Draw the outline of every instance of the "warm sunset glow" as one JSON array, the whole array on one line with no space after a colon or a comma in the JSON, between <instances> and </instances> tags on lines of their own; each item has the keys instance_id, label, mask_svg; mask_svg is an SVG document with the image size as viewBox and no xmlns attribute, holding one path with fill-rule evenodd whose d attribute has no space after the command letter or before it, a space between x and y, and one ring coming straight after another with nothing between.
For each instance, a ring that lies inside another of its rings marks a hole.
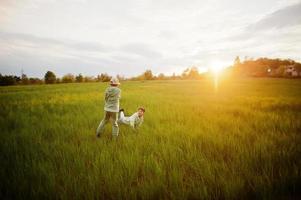
<instances>
[{"instance_id":1,"label":"warm sunset glow","mask_svg":"<svg viewBox=\"0 0 301 200\"><path fill-rule=\"evenodd\" d=\"M213 73L216 75L217 75L221 74L226 65L226 64L220 61L216 61L212 62L212 63L210 67L210 69L212 72Z\"/></svg>"},{"instance_id":2,"label":"warm sunset glow","mask_svg":"<svg viewBox=\"0 0 301 200\"><path fill-rule=\"evenodd\" d=\"M220 74L223 68L219 66L213 66L212 69L213 73L216 74Z\"/></svg>"},{"instance_id":3,"label":"warm sunset glow","mask_svg":"<svg viewBox=\"0 0 301 200\"><path fill-rule=\"evenodd\" d=\"M174 73L180 75L187 67L192 66L207 68L211 73L211 65L214 73L220 74L222 68L231 65L236 56L240 56L243 61L245 57L254 58L260 57L289 58L300 62L301 42L300 38L301 32L301 0L267 0L243 1L233 0L221 1L199 0L188 1L174 0L164 0L160 1L148 0L141 1L137 0L111 1L89 0L0 0L0 74L20 74L22 70L27 76L42 77L49 70L61 77L68 73L92 76L102 73L106 73L112 76L121 75L128 77L136 76L149 69L156 74L164 73L170 75ZM216 60L223 65L211 64Z\"/></svg>"}]
</instances>

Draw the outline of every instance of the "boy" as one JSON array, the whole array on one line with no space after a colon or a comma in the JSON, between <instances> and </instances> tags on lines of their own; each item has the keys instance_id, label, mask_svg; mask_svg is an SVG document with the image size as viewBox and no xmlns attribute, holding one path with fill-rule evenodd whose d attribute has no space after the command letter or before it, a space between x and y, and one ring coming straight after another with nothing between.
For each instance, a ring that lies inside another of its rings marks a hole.
<instances>
[{"instance_id":1,"label":"boy","mask_svg":"<svg viewBox=\"0 0 301 200\"><path fill-rule=\"evenodd\" d=\"M104 129L105 126L110 119L112 120L112 134L113 138L117 138L119 130L117 122L119 109L119 100L121 97L121 91L118 87L119 83L120 84L118 79L116 78L112 78L110 82L110 87L107 88L105 92L104 118L103 118L98 127L96 132L96 136L99 137L103 133Z\"/></svg>"},{"instance_id":2,"label":"boy","mask_svg":"<svg viewBox=\"0 0 301 200\"><path fill-rule=\"evenodd\" d=\"M118 119L118 123L129 125L135 130L137 130L138 126L139 128L143 122L143 118L145 111L146 110L142 107L139 107L137 112L132 115L129 117L125 117L124 113L124 109L121 109L120 112L120 118Z\"/></svg>"}]
</instances>

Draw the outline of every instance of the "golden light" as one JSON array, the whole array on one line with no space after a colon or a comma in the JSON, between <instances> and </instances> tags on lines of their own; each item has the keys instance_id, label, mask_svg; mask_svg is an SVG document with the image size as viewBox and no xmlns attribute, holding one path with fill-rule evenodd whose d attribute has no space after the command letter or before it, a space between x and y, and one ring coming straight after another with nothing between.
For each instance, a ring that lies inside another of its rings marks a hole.
<instances>
[{"instance_id":1,"label":"golden light","mask_svg":"<svg viewBox=\"0 0 301 200\"><path fill-rule=\"evenodd\" d=\"M217 75L221 74L225 67L226 66L225 63L224 63L220 61L213 61L211 64L210 68L213 74L217 76Z\"/></svg>"},{"instance_id":2,"label":"golden light","mask_svg":"<svg viewBox=\"0 0 301 200\"><path fill-rule=\"evenodd\" d=\"M227 67L226 63L219 61L212 61L210 67L210 71L213 73L214 89L216 93L218 91L219 83L219 77L223 71L225 67L226 65Z\"/></svg>"}]
</instances>

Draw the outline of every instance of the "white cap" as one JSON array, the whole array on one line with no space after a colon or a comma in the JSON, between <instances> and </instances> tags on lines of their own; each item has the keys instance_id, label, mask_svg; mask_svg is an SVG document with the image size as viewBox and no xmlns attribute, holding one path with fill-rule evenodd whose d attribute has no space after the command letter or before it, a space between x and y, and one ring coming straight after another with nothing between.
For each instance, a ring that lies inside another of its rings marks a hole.
<instances>
[{"instance_id":1,"label":"white cap","mask_svg":"<svg viewBox=\"0 0 301 200\"><path fill-rule=\"evenodd\" d=\"M118 78L114 77L112 77L110 81L110 84L113 85L119 85L120 84Z\"/></svg>"}]
</instances>

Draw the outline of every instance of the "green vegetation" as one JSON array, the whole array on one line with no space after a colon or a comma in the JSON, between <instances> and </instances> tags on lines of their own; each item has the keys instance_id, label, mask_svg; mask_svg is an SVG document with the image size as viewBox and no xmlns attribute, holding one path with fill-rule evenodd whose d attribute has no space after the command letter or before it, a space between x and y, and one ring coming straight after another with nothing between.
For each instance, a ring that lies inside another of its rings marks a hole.
<instances>
[{"instance_id":1,"label":"green vegetation","mask_svg":"<svg viewBox=\"0 0 301 200\"><path fill-rule=\"evenodd\" d=\"M56 82L56 76L53 72L49 71L47 71L44 77L46 85L47 84L52 84Z\"/></svg>"},{"instance_id":2,"label":"green vegetation","mask_svg":"<svg viewBox=\"0 0 301 200\"><path fill-rule=\"evenodd\" d=\"M251 77L266 77L289 78L301 78L301 63L295 61L290 59L279 59L259 58L255 60L252 58L248 59L247 56L242 63L237 55L232 66L213 66L209 67L208 72L200 73L197 67L193 66L184 70L181 75L177 75L174 73L170 76L159 73L157 76L153 74L151 70L147 70L140 75L128 78L117 74L117 78L122 81L129 80L133 81L154 80L198 80L206 78L210 78L212 75L216 73L214 67L224 67L217 71L225 76L234 78ZM46 83L47 84L59 83L90 82L109 82L112 77L106 73L102 73L96 77L92 76L83 76L81 73L76 76L70 73L66 74L62 78L58 78L53 72L47 71L43 79L35 78L28 78L27 75L22 73L21 77L14 75L5 75L3 76L0 72L0 86L17 85L40 84Z\"/></svg>"},{"instance_id":3,"label":"green vegetation","mask_svg":"<svg viewBox=\"0 0 301 200\"><path fill-rule=\"evenodd\" d=\"M259 58L255 60L251 58L252 59L247 59L247 58L242 62L241 62L239 57L235 57L237 58L234 61L234 65L226 70L227 71L231 73L235 76L261 77L277 77L296 78L300 78L301 76L301 63L295 61L290 59L283 59L285 60L277 59L263 58Z\"/></svg>"},{"instance_id":4,"label":"green vegetation","mask_svg":"<svg viewBox=\"0 0 301 200\"><path fill-rule=\"evenodd\" d=\"M131 81L121 83L122 95L121 105L129 115L142 105L146 108L145 121L139 133L132 132L128 127L121 126L118 141L111 141L110 125L100 139L95 138L95 131L103 115L103 94L108 83L81 83L27 86L0 87L0 163L0 195L0 199L45 199L53 198L66 199L225 199L283 198L300 197L301 185L301 79L243 79L228 81L221 81L216 89L211 79L196 81Z\"/></svg>"}]
</instances>

